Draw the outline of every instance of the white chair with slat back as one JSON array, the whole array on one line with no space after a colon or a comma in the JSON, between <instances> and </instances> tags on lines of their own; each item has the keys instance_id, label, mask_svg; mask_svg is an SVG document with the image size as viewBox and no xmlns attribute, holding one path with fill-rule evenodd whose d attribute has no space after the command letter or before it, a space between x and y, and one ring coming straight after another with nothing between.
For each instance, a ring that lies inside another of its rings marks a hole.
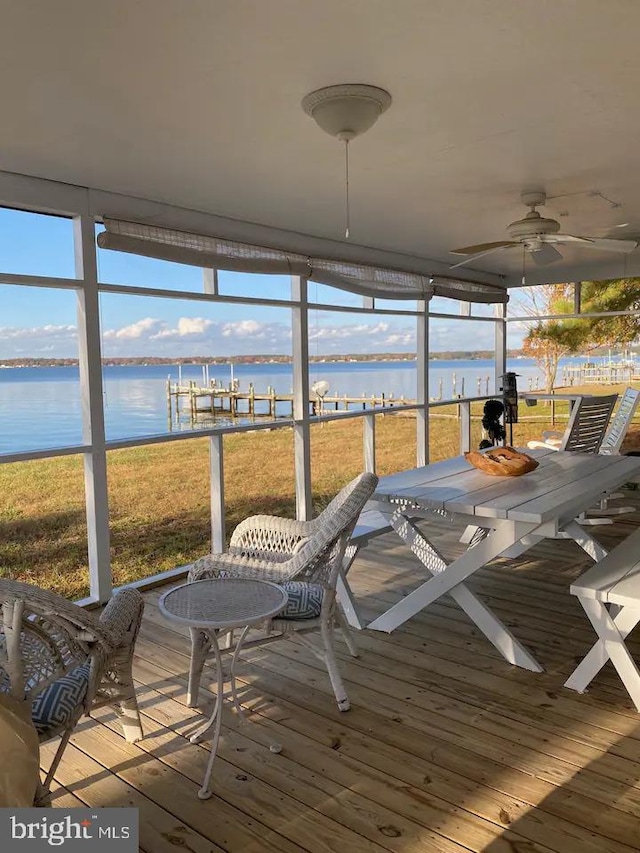
<instances>
[{"instance_id":1,"label":"white chair with slat back","mask_svg":"<svg viewBox=\"0 0 640 853\"><path fill-rule=\"evenodd\" d=\"M632 388L627 388L622 397L615 415L611 421L601 445L599 453L604 454L619 454L624 440L637 408L640 401L640 391Z\"/></svg>"},{"instance_id":2,"label":"white chair with slat back","mask_svg":"<svg viewBox=\"0 0 640 853\"><path fill-rule=\"evenodd\" d=\"M578 398L572 409L569 421L564 433L543 432L544 440L533 440L526 443L529 449L550 449L556 451L569 451L585 453L598 453L604 440L611 415L618 396L614 395L582 397ZM460 539L461 543L470 544L477 529L474 525L468 525ZM581 523L592 524L583 513L577 520Z\"/></svg>"},{"instance_id":3,"label":"white chair with slat back","mask_svg":"<svg viewBox=\"0 0 640 853\"><path fill-rule=\"evenodd\" d=\"M632 388L626 388L616 412L610 423L599 450L599 454L614 455L620 454L621 448L640 401L640 391ZM623 497L623 493L617 492L611 494L604 494L598 506L589 512L597 513L597 517L589 518L585 516L579 519L580 524L597 525L614 523L611 517L636 511L633 506L625 506L609 507L609 500Z\"/></svg>"},{"instance_id":4,"label":"white chair with slat back","mask_svg":"<svg viewBox=\"0 0 640 853\"><path fill-rule=\"evenodd\" d=\"M580 398L574 406L566 430L560 440L550 438L544 441L529 441L527 446L532 449L538 448L588 453L598 453L604 440L611 415L617 400L617 395L585 397Z\"/></svg>"}]
</instances>

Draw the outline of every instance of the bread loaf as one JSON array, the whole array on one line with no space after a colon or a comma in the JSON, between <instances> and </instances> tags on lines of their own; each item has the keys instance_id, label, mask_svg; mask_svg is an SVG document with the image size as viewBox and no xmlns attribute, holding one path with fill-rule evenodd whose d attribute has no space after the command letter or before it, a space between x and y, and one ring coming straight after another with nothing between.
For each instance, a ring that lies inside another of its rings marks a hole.
<instances>
[{"instance_id":1,"label":"bread loaf","mask_svg":"<svg viewBox=\"0 0 640 853\"><path fill-rule=\"evenodd\" d=\"M495 476L519 476L534 470L539 464L536 460L525 454L517 451L510 446L492 448L484 452L471 451L464 454L466 460L472 465L485 473Z\"/></svg>"}]
</instances>

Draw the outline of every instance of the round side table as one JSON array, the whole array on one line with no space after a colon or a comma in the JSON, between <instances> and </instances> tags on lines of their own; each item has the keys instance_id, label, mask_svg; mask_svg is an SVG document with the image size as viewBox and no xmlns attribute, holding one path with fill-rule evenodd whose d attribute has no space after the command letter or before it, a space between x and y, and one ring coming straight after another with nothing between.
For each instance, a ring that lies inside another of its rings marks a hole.
<instances>
[{"instance_id":1,"label":"round side table","mask_svg":"<svg viewBox=\"0 0 640 853\"><path fill-rule=\"evenodd\" d=\"M199 742L210 729L214 729L211 747L211 752L202 786L198 793L199 799L208 799L211 795L209 784L219 741L224 697L224 677L218 637L237 628L244 628L236 646L232 659L230 675L231 694L236 709L242 714L235 687L235 665L244 639L250 627L280 613L286 605L288 599L286 591L274 583L259 580L234 578L214 578L181 585L163 594L159 602L159 609L168 620L190 627L192 639L192 653L189 680L189 705L195 704L191 701L207 652L212 648L216 664L217 682L217 694L214 708L209 718L191 737L192 742Z\"/></svg>"}]
</instances>

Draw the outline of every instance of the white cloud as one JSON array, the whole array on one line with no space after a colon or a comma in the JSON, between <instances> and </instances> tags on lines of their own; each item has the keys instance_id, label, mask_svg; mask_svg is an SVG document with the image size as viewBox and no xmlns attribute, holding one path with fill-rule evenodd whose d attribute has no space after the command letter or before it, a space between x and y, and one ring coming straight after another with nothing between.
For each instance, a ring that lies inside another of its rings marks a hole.
<instances>
[{"instance_id":1,"label":"white cloud","mask_svg":"<svg viewBox=\"0 0 640 853\"><path fill-rule=\"evenodd\" d=\"M148 337L157 329L161 327L162 321L151 318L145 318L132 324L116 330L106 330L103 335L103 340L111 340L115 339L122 340L135 340Z\"/></svg>"},{"instance_id":2,"label":"white cloud","mask_svg":"<svg viewBox=\"0 0 640 853\"><path fill-rule=\"evenodd\" d=\"M415 347L416 337L415 333L409 332L405 332L403 333L397 333L389 335L386 339L384 343L391 347L403 346L406 347Z\"/></svg>"},{"instance_id":3,"label":"white cloud","mask_svg":"<svg viewBox=\"0 0 640 853\"><path fill-rule=\"evenodd\" d=\"M204 356L237 355L257 353L264 354L285 354L291 352L291 331L288 325L275 322L260 322L254 319L247 319L234 322L219 322L198 316L192 317L183 316L172 322L147 318L120 329L111 329L103 335L104 353L107 357L130 356L174 356L187 357L191 355Z\"/></svg>"},{"instance_id":4,"label":"white cloud","mask_svg":"<svg viewBox=\"0 0 640 853\"><path fill-rule=\"evenodd\" d=\"M75 339L76 335L76 330L75 326L69 325L51 325L50 324L40 327L0 327L0 341L25 339L30 341L34 337L43 337L63 339Z\"/></svg>"},{"instance_id":5,"label":"white cloud","mask_svg":"<svg viewBox=\"0 0 640 853\"><path fill-rule=\"evenodd\" d=\"M189 339L193 341L207 340L207 333L210 328L214 326L213 321L204 318L196 317L192 318L180 317L175 328L171 328L165 323L155 332L150 336L149 340L162 340L164 341Z\"/></svg>"},{"instance_id":6,"label":"white cloud","mask_svg":"<svg viewBox=\"0 0 640 853\"><path fill-rule=\"evenodd\" d=\"M72 325L59 325L47 324L39 327L0 327L0 358L41 357L50 357L73 358L78 356L76 327Z\"/></svg>"},{"instance_id":7,"label":"white cloud","mask_svg":"<svg viewBox=\"0 0 640 853\"><path fill-rule=\"evenodd\" d=\"M178 322L178 333L182 336L204 333L213 323L213 321L203 318L191 318L181 317Z\"/></svg>"},{"instance_id":8,"label":"white cloud","mask_svg":"<svg viewBox=\"0 0 640 853\"><path fill-rule=\"evenodd\" d=\"M234 321L217 321L199 316L182 316L169 321L152 317L145 317L118 327L106 329L103 334L103 356L108 357L164 356L168 357L249 355L254 354L291 354L292 329L288 323L251 318ZM319 318L311 311L309 333L310 355L317 356L355 353L414 352L416 344L416 326L412 318L371 318L371 323L358 318L356 322L335 322L336 315L324 315ZM0 327L0 357L78 357L76 328L71 325L48 325L38 327ZM493 348L493 324L483 322L473 323L434 319L430 325L430 342L432 351L486 349ZM519 328L513 337L517 338L523 332Z\"/></svg>"},{"instance_id":9,"label":"white cloud","mask_svg":"<svg viewBox=\"0 0 640 853\"><path fill-rule=\"evenodd\" d=\"M242 338L249 337L255 337L264 338L268 332L269 327L265 324L261 324L254 320L244 320L236 322L230 322L223 325L221 334L225 337L238 337Z\"/></svg>"}]
</instances>

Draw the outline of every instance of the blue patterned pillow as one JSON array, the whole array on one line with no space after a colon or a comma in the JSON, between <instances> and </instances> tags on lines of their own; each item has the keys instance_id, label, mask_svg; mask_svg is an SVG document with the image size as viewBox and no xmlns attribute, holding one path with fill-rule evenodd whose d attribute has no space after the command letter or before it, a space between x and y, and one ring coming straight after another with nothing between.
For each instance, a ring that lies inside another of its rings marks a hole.
<instances>
[{"instance_id":1,"label":"blue patterned pillow","mask_svg":"<svg viewBox=\"0 0 640 853\"><path fill-rule=\"evenodd\" d=\"M63 726L74 716L87 691L90 674L90 661L76 668L48 686L32 703L32 719L38 734L44 734L51 729Z\"/></svg>"},{"instance_id":2,"label":"blue patterned pillow","mask_svg":"<svg viewBox=\"0 0 640 853\"><path fill-rule=\"evenodd\" d=\"M299 581L288 581L279 585L288 593L288 602L285 608L276 618L294 620L310 619L319 617L323 598L323 590L322 586Z\"/></svg>"}]
</instances>

